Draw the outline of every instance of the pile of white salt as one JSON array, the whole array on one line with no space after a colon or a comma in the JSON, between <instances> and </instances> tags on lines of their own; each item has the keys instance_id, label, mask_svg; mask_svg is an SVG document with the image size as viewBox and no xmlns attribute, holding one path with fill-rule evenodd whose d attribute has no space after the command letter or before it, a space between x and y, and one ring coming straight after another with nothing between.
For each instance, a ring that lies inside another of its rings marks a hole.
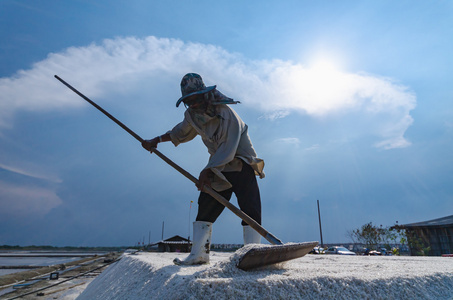
<instances>
[{"instance_id":1,"label":"pile of white salt","mask_svg":"<svg viewBox=\"0 0 453 300\"><path fill-rule=\"evenodd\" d=\"M245 247L234 253L211 252L211 263L207 265L193 266L176 266L172 262L175 257L184 258L188 253L140 253L133 255L124 255L120 261L112 265L94 280L77 299L199 299L319 299L323 298L352 299L453 299L453 258L437 257L360 256L310 255L281 264L251 271L243 271L235 267L238 260L249 248Z\"/></svg>"}]
</instances>

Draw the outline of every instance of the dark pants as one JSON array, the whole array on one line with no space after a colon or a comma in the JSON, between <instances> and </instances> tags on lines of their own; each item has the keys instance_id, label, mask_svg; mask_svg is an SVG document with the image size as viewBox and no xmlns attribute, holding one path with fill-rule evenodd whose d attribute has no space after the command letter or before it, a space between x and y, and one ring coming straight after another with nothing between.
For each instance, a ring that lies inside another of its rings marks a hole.
<instances>
[{"instance_id":1,"label":"dark pants","mask_svg":"<svg viewBox=\"0 0 453 300\"><path fill-rule=\"evenodd\" d=\"M238 172L222 172L228 181L232 184L232 188L226 190L218 193L229 201L233 192L236 196L238 201L239 208L258 223L261 224L261 206L260 193L254 171L251 166L243 162L242 170ZM207 193L201 192L198 201L198 213L196 221L204 221L214 223L223 211L225 207L211 196ZM248 224L243 221L242 222L243 227Z\"/></svg>"}]
</instances>

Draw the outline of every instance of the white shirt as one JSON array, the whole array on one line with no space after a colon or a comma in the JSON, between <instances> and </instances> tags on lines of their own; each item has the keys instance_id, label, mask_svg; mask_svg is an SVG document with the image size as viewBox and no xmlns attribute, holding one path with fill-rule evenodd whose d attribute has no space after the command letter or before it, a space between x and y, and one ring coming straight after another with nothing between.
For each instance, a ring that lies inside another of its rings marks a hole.
<instances>
[{"instance_id":1,"label":"white shirt","mask_svg":"<svg viewBox=\"0 0 453 300\"><path fill-rule=\"evenodd\" d=\"M263 171L264 165L264 161L257 156L248 134L248 127L231 107L225 104L215 105L215 110L212 117L206 113L188 108L185 112L183 121L175 126L169 133L173 144L177 146L181 143L187 142L200 135L209 152L210 156L208 163L205 168L210 168L216 176L211 181L212 188L218 191L224 191L232 186L221 172L241 171L243 161L253 167L255 174L262 178L266 177Z\"/></svg>"}]
</instances>

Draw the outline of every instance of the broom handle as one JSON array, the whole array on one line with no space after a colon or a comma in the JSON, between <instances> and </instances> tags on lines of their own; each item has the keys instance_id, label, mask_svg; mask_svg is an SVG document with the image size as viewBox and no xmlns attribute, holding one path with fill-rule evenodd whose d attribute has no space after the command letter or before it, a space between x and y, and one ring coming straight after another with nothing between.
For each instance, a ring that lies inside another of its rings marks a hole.
<instances>
[{"instance_id":1,"label":"broom handle","mask_svg":"<svg viewBox=\"0 0 453 300\"><path fill-rule=\"evenodd\" d=\"M206 185L203 186L203 191L215 198L216 200L229 209L254 229L262 236L272 244L277 245L283 244L282 241L269 232L253 219L236 207L210 187ZM101 107L80 92L55 74L55 78L92 105L117 124L130 134L140 142L144 141L141 137ZM187 178L197 185L199 180L167 157L155 148L153 148L150 152L155 154Z\"/></svg>"}]
</instances>

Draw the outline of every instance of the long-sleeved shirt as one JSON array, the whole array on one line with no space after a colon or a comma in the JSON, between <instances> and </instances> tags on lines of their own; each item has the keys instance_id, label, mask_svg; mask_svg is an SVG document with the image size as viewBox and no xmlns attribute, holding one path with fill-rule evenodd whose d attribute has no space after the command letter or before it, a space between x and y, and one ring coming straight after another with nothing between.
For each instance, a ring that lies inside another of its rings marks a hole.
<instances>
[{"instance_id":1,"label":"long-sleeved shirt","mask_svg":"<svg viewBox=\"0 0 453 300\"><path fill-rule=\"evenodd\" d=\"M218 191L224 191L232 186L221 172L241 171L242 167L242 162L249 164L260 178L264 178L264 161L257 156L248 134L248 127L232 108L225 104L215 105L215 112L213 116L188 108L185 112L183 121L176 125L173 129L169 131L172 143L176 146L189 141L200 135L210 155L209 161L205 168L210 168L215 175L211 180L211 184L212 188Z\"/></svg>"}]
</instances>

